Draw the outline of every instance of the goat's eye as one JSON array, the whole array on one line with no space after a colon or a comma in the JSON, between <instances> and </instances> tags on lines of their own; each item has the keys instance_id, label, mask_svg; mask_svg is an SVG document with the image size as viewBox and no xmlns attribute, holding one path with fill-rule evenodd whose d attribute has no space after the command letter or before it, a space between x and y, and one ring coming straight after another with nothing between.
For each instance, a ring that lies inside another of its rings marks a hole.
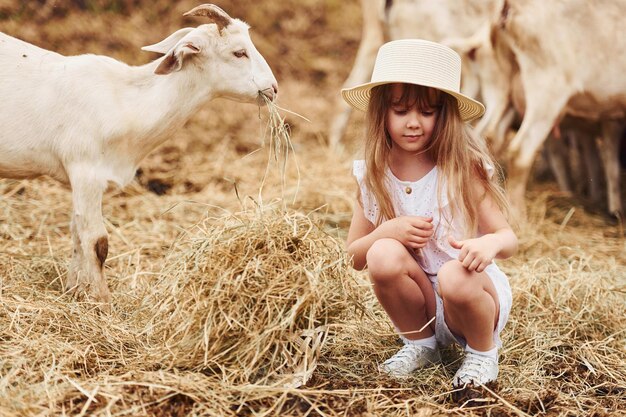
<instances>
[{"instance_id":1,"label":"goat's eye","mask_svg":"<svg viewBox=\"0 0 626 417\"><path fill-rule=\"evenodd\" d=\"M246 50L241 49L243 50L240 50L233 52L234 56L236 56L238 58L248 57Z\"/></svg>"}]
</instances>

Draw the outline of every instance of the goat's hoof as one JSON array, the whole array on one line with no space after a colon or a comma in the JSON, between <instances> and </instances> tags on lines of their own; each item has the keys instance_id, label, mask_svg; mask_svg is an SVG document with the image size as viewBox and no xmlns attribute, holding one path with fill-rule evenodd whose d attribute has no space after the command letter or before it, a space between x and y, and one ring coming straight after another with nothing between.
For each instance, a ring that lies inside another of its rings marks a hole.
<instances>
[{"instance_id":1,"label":"goat's hoof","mask_svg":"<svg viewBox=\"0 0 626 417\"><path fill-rule=\"evenodd\" d=\"M85 301L99 304L99 308L107 313L111 311L110 305L112 300L111 294L107 286L95 286L83 283L78 283L72 287L68 287L65 291L78 301Z\"/></svg>"},{"instance_id":2,"label":"goat's hoof","mask_svg":"<svg viewBox=\"0 0 626 417\"><path fill-rule=\"evenodd\" d=\"M65 292L71 296L73 298L78 301L80 301L84 300L86 292L85 290L85 286L77 283L70 285L69 280L68 283L65 288Z\"/></svg>"},{"instance_id":3,"label":"goat's hoof","mask_svg":"<svg viewBox=\"0 0 626 417\"><path fill-rule=\"evenodd\" d=\"M615 223L619 226L623 226L624 222L624 213L622 209L613 209L615 210L610 210L610 213L612 217L613 222Z\"/></svg>"},{"instance_id":4,"label":"goat's hoof","mask_svg":"<svg viewBox=\"0 0 626 417\"><path fill-rule=\"evenodd\" d=\"M112 299L111 294L106 284L102 285L92 286L89 296L90 301L97 303L97 307L99 311L103 313L110 314L111 312L111 305Z\"/></svg>"}]
</instances>

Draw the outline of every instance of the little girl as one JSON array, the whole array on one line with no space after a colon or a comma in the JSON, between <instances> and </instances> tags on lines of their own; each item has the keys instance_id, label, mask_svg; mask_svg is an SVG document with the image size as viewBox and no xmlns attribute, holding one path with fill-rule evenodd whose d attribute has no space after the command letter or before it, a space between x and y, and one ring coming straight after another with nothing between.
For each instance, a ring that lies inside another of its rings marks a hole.
<instances>
[{"instance_id":1,"label":"little girl","mask_svg":"<svg viewBox=\"0 0 626 417\"><path fill-rule=\"evenodd\" d=\"M341 92L344 98L352 107L367 111L367 132L364 161L355 161L353 171L360 186L347 240L348 250L356 270L368 269L376 296L404 341L404 348L379 366L380 371L395 377L406 377L415 370L441 360L437 346L456 342L465 348L466 355L452 382L454 387L484 384L496 380L498 373L498 348L502 346L499 337L511 310L511 292L507 278L492 260L511 256L517 251L517 239L504 215L508 210L503 191L493 177L494 163L483 141L473 135L467 122L484 114L484 105L459 93L461 70L460 56L441 44L420 40L398 40L383 45L379 50L371 82Z\"/></svg>"}]
</instances>

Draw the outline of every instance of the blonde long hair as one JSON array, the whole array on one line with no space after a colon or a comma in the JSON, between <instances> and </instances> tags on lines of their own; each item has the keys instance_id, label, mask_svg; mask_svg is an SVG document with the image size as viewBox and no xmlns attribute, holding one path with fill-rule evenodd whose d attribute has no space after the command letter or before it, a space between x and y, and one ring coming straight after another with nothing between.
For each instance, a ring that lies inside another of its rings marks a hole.
<instances>
[{"instance_id":1,"label":"blonde long hair","mask_svg":"<svg viewBox=\"0 0 626 417\"><path fill-rule=\"evenodd\" d=\"M412 84L404 84L403 93L400 102L411 106L416 104L420 110L435 109L439 112L430 141L425 147L445 181L438 181L437 198L442 195L442 183L447 184L446 191L452 216L459 216L463 220L465 238L472 236L477 232L477 203L488 195L508 216L509 206L501 184L501 171L491 155L484 141L474 133L468 125L461 119L456 100L453 96L436 89ZM391 83L372 88L367 114L367 135L365 143L365 157L366 165L365 184L373 195L379 207L377 225L396 216L387 186L387 170L390 151L393 143L386 129L387 110L391 104ZM479 195L474 184L476 180L481 184L485 194ZM492 166L499 174L492 177L487 172L486 166ZM453 219L444 219L451 224Z\"/></svg>"}]
</instances>

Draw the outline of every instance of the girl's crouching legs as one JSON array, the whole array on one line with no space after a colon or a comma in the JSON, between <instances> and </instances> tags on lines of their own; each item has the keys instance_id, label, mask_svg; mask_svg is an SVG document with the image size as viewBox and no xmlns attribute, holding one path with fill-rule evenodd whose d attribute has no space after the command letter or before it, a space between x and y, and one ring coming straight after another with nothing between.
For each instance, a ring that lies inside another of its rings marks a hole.
<instances>
[{"instance_id":1,"label":"girl's crouching legs","mask_svg":"<svg viewBox=\"0 0 626 417\"><path fill-rule=\"evenodd\" d=\"M367 261L370 278L377 298L389 316L395 326L407 339L412 340L434 336L433 327L428 326L418 333L416 332L427 324L435 314L435 299L433 287L424 272L410 254L408 249L398 241L394 239L380 239L373 244L367 253Z\"/></svg>"},{"instance_id":2,"label":"girl's crouching legs","mask_svg":"<svg viewBox=\"0 0 626 417\"><path fill-rule=\"evenodd\" d=\"M497 348L494 342L494 329L497 324L499 313L499 303L495 287L487 274L468 271L458 260L448 262L441 267L438 274L440 296L443 300L445 321L451 332L464 338L467 342L465 359L453 379L453 385L459 387L469 384L480 385L496 380L498 373Z\"/></svg>"},{"instance_id":3,"label":"girl's crouching legs","mask_svg":"<svg viewBox=\"0 0 626 417\"><path fill-rule=\"evenodd\" d=\"M468 271L458 260L453 260L444 264L438 272L439 292L444 304L445 320L448 327L452 333L463 337L472 348L483 351L494 347L493 332L497 324L499 303L496 290L488 275L484 272L479 273Z\"/></svg>"},{"instance_id":4,"label":"girl's crouching legs","mask_svg":"<svg viewBox=\"0 0 626 417\"><path fill-rule=\"evenodd\" d=\"M429 366L434 363L439 362L440 358L433 329L426 324L435 314L435 297L432 285L407 248L395 239L380 239L373 244L367 254L368 268L376 296L387 313L398 331L402 333L405 344L398 352L379 366L379 370L384 373L396 378L406 378L417 369Z\"/></svg>"}]
</instances>

